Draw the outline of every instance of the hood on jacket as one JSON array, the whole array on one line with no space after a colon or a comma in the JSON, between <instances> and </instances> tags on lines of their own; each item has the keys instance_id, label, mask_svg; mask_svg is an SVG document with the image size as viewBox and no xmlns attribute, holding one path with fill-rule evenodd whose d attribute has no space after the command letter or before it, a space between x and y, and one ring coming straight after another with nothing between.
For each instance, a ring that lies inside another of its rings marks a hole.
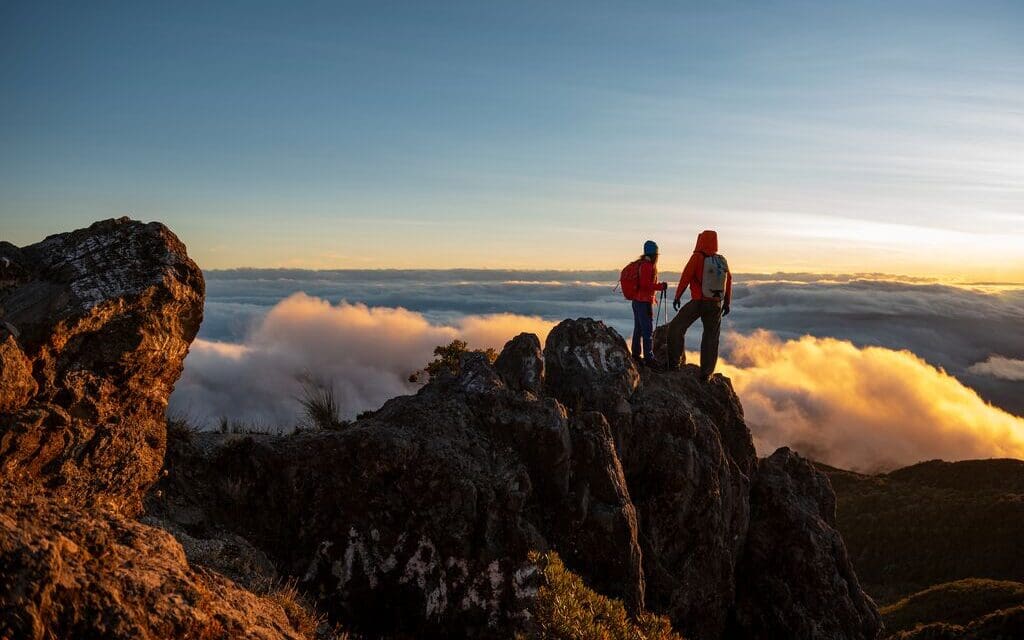
<instances>
[{"instance_id":1,"label":"hood on jacket","mask_svg":"<svg viewBox=\"0 0 1024 640\"><path fill-rule=\"evenodd\" d=\"M705 230L698 235L694 252L698 252L709 255L718 253L718 247L717 232L713 230Z\"/></svg>"}]
</instances>

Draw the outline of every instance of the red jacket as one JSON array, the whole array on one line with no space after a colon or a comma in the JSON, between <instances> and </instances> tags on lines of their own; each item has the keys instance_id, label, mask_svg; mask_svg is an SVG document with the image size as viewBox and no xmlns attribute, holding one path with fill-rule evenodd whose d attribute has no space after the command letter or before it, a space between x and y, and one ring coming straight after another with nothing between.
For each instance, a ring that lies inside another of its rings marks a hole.
<instances>
[{"instance_id":1,"label":"red jacket","mask_svg":"<svg viewBox=\"0 0 1024 640\"><path fill-rule=\"evenodd\" d=\"M705 230L698 235L695 249L689 260L682 271L680 281L674 296L676 300L680 299L687 286L689 286L692 300L703 300L701 279L703 275L704 257L717 254L718 248L717 233L712 230ZM731 301L731 292L732 278L731 271L727 274L724 305L728 306Z\"/></svg>"},{"instance_id":2,"label":"red jacket","mask_svg":"<svg viewBox=\"0 0 1024 640\"><path fill-rule=\"evenodd\" d=\"M656 299L656 292L667 290L667 283L663 283L659 284L657 279L658 274L656 265L644 256L641 260L637 294L634 299L635 301L655 303Z\"/></svg>"}]
</instances>

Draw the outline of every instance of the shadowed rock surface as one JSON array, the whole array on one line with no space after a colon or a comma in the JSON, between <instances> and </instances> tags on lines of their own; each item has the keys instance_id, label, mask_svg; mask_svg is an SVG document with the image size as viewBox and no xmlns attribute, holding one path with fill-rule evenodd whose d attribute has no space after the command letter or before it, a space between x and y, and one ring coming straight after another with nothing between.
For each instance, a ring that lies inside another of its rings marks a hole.
<instances>
[{"instance_id":1,"label":"shadowed rock surface","mask_svg":"<svg viewBox=\"0 0 1024 640\"><path fill-rule=\"evenodd\" d=\"M197 434L170 444L167 478L159 485L164 497L149 504L154 516L178 523L196 538L217 538L227 530L244 536L266 552L285 574L297 576L326 612L366 633L412 632L429 635L485 635L527 628L540 577L527 556L531 550L557 549L570 565L637 609L642 605L643 585L635 517L606 422L599 413L571 421L561 403L509 391L501 381L480 371L485 358L467 358L459 375L434 381L415 396L397 398L341 433L316 432L285 436Z\"/></svg>"},{"instance_id":2,"label":"shadowed rock surface","mask_svg":"<svg viewBox=\"0 0 1024 640\"><path fill-rule=\"evenodd\" d=\"M700 383L694 366L672 374L635 371L620 336L599 322L585 319L562 322L544 349L545 398L515 382L540 343L521 336L510 342L494 367L479 353L463 357L460 375L438 377L414 396L397 398L344 431L304 433L290 436L197 434L171 442L161 497L148 502L154 517L177 523L198 539L240 534L266 553L284 575L295 575L333 617L370 634L409 631L423 635L506 635L528 629L537 569L526 560L530 550L555 549L589 585L632 606L667 614L688 638L763 637L782 626L736 626L745 635L725 636L730 615L783 616L798 635L808 629L830 629L837 638L877 637L877 611L852 579L842 593L832 582L853 577L831 515L821 515L822 502L833 498L826 478L808 483L799 457L756 482L758 463L740 405L726 378ZM756 543L788 545L808 587L795 586L786 603L739 588L740 582L757 578L741 560L749 554L748 531L752 526ZM783 539L809 528L813 522L815 536L790 543ZM788 489L778 494L763 489L773 477ZM763 519L777 509L784 527Z\"/></svg>"},{"instance_id":3,"label":"shadowed rock surface","mask_svg":"<svg viewBox=\"0 0 1024 640\"><path fill-rule=\"evenodd\" d=\"M752 483L750 525L743 555L737 568L738 589L731 633L739 637L834 638L876 638L881 630L881 620L875 605L861 590L841 537L835 527L835 497L827 476L788 448L782 448L760 462Z\"/></svg>"},{"instance_id":4,"label":"shadowed rock surface","mask_svg":"<svg viewBox=\"0 0 1024 640\"><path fill-rule=\"evenodd\" d=\"M615 424L620 454L638 516L648 585L647 602L656 611L667 613L688 638L716 638L721 635L733 597L735 566L745 539L749 516L749 471L757 457L729 383L719 376L711 386L699 383L697 367L689 367L674 375L644 371L642 384L632 399L632 418ZM724 442L741 442L745 436L745 443L727 447ZM741 435L727 431L739 427Z\"/></svg>"},{"instance_id":5,"label":"shadowed rock surface","mask_svg":"<svg viewBox=\"0 0 1024 640\"><path fill-rule=\"evenodd\" d=\"M48 237L42 242L19 249L5 242L0 245L0 399L0 480L37 481L50 493L80 502L99 502L129 513L138 511L140 500L160 469L165 449L165 405L202 317L204 282L198 267L188 258L184 245L160 223L145 224L124 218L95 223L89 228Z\"/></svg>"},{"instance_id":6,"label":"shadowed rock surface","mask_svg":"<svg viewBox=\"0 0 1024 640\"><path fill-rule=\"evenodd\" d=\"M508 387L514 390L528 392L538 396L542 395L542 389L545 371L544 357L540 341L535 334L522 333L506 343L494 365L495 369Z\"/></svg>"}]
</instances>

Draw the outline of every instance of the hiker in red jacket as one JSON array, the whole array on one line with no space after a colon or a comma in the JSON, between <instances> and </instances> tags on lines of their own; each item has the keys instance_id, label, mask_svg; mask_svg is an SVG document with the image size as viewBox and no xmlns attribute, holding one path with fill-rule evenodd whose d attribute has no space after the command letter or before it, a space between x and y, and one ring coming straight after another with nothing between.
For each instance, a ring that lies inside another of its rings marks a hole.
<instances>
[{"instance_id":1,"label":"hiker in red jacket","mask_svg":"<svg viewBox=\"0 0 1024 640\"><path fill-rule=\"evenodd\" d=\"M668 282L657 282L657 263L660 250L655 242L649 240L644 243L643 256L637 261L638 271L637 292L632 298L632 306L634 318L634 327L631 349L634 360L639 364L657 368L658 364L653 355L653 321L656 292L668 290ZM641 358L641 342L643 349Z\"/></svg>"},{"instance_id":2,"label":"hiker in red jacket","mask_svg":"<svg viewBox=\"0 0 1024 640\"><path fill-rule=\"evenodd\" d=\"M679 312L668 325L668 370L678 370L684 351L685 332L699 317L702 321L703 331L701 344L700 371L703 381L709 381L717 363L721 321L722 317L730 312L732 276L725 258L717 253L718 247L717 232L707 229L699 234L695 249L684 269L674 297L673 308ZM691 298L680 310L681 296L689 286Z\"/></svg>"}]
</instances>

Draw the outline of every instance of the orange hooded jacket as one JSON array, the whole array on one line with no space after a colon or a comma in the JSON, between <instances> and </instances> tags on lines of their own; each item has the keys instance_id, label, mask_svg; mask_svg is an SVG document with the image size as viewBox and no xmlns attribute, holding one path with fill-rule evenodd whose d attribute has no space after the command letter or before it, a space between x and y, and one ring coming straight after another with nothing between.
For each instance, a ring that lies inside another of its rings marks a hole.
<instances>
[{"instance_id":1,"label":"orange hooded jacket","mask_svg":"<svg viewBox=\"0 0 1024 640\"><path fill-rule=\"evenodd\" d=\"M717 254L718 248L717 232L712 230L705 230L699 234L694 251L684 268L675 295L675 300L680 300L686 287L689 286L692 300L703 300L701 280L703 275L704 257ZM727 275L724 305L729 306L731 299L732 276L730 271Z\"/></svg>"}]
</instances>

